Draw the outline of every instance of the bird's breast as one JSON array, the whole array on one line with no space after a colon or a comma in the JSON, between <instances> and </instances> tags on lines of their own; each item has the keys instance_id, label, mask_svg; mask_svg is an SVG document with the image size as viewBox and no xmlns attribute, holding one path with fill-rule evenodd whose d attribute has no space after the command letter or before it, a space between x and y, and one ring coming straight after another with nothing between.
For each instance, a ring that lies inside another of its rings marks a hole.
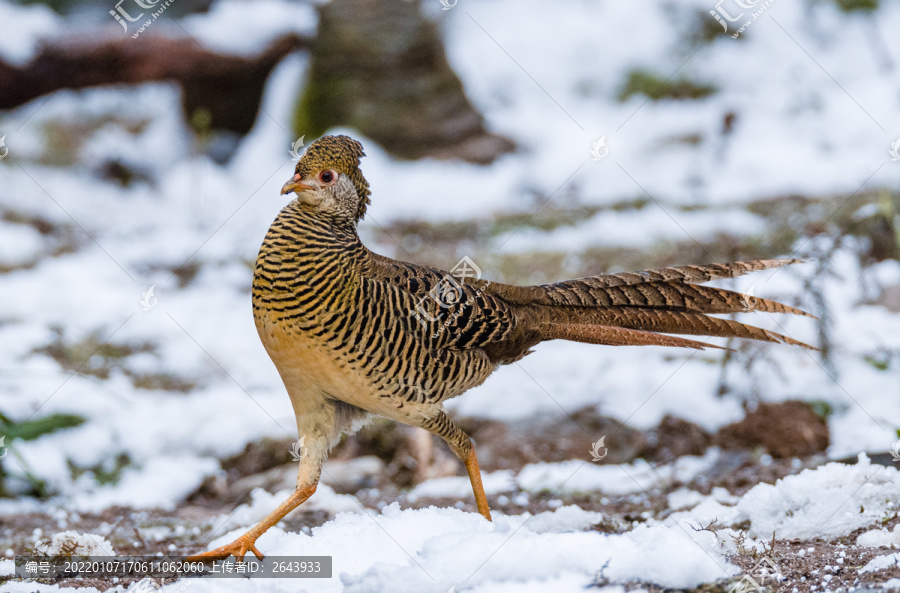
<instances>
[{"instance_id":1,"label":"bird's breast","mask_svg":"<svg viewBox=\"0 0 900 593\"><path fill-rule=\"evenodd\" d=\"M352 245L348 246L330 235L327 228L310 227L315 222L294 216L279 216L270 228L260 249L255 268L252 295L255 322L262 342L279 371L293 399L327 393L345 401L354 393L368 391L366 378L355 370L347 360L354 347L354 331L359 327L359 292L360 279L352 258Z\"/></svg>"}]
</instances>

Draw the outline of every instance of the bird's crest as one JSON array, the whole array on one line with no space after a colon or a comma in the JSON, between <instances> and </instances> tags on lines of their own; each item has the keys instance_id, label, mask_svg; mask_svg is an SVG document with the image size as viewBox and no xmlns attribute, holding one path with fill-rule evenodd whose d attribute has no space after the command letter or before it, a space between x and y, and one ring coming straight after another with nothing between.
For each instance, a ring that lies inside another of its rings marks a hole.
<instances>
[{"instance_id":1,"label":"bird's crest","mask_svg":"<svg viewBox=\"0 0 900 593\"><path fill-rule=\"evenodd\" d=\"M353 183L360 200L357 215L357 221L364 217L367 206L371 203L369 186L359 167L361 157L365 156L361 143L347 136L324 136L311 144L297 164L295 170L303 178L307 178L324 169L333 169L348 176Z\"/></svg>"}]
</instances>

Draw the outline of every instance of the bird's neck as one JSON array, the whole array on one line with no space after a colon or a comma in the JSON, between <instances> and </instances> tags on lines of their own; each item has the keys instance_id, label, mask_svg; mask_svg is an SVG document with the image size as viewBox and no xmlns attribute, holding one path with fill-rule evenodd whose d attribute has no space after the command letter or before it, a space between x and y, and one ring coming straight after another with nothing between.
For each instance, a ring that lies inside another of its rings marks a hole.
<instances>
[{"instance_id":1,"label":"bird's neck","mask_svg":"<svg viewBox=\"0 0 900 593\"><path fill-rule=\"evenodd\" d=\"M360 240L354 222L328 213L322 213L295 201L283 208L270 227L259 251L254 278L254 292L261 288L277 291L297 291L298 285L321 286L323 282L346 284L351 283L370 254Z\"/></svg>"},{"instance_id":2,"label":"bird's neck","mask_svg":"<svg viewBox=\"0 0 900 593\"><path fill-rule=\"evenodd\" d=\"M353 255L361 249L365 249L359 238L355 222L337 214L319 211L308 205L302 204L295 200L283 208L270 227L266 239L276 239L292 253L296 254L298 249L302 251L314 250L309 254L315 257L317 248L333 250L338 247L342 248L347 256ZM283 245L286 241L289 245Z\"/></svg>"}]
</instances>

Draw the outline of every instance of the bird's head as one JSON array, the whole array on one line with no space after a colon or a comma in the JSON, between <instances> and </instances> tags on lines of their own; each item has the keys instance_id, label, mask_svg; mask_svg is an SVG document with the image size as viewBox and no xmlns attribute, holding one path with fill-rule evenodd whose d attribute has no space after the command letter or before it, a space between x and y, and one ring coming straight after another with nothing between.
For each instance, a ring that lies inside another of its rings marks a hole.
<instances>
[{"instance_id":1,"label":"bird's head","mask_svg":"<svg viewBox=\"0 0 900 593\"><path fill-rule=\"evenodd\" d=\"M306 204L321 212L326 212L349 219L355 223L363 218L370 199L369 186L359 167L361 157L364 156L362 144L346 135L322 137L310 145L296 165L295 173L284 185L281 191L282 195L294 192L300 204Z\"/></svg>"}]
</instances>

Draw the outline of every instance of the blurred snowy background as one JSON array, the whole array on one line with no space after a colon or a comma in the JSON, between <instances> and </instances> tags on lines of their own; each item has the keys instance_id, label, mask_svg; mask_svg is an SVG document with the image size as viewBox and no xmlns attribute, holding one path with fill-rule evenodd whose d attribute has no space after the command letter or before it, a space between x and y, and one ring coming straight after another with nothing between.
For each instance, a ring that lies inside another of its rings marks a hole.
<instances>
[{"instance_id":1,"label":"blurred snowy background","mask_svg":"<svg viewBox=\"0 0 900 593\"><path fill-rule=\"evenodd\" d=\"M800 257L810 262L721 285L793 304L820 317L820 322L749 314L745 319L823 348L821 354L785 346L732 343L734 355L549 343L447 406L489 451L482 465L496 523L478 518L467 482L439 444L379 422L336 452L331 479L286 527L259 540L264 553L335 555L335 578L303 585L311 591L567 591L596 586L727 587L769 553L788 574L807 547L764 548L771 539L811 541L818 589L900 578L888 555L864 571L880 546L900 546L898 465L822 463L891 450L900 433L900 3L883 1L723 2L702 1L623 3L576 0L551 4L527 0L395 2L397 29L373 35L351 15L384 8L392 2L174 1L156 18L136 1L0 2L0 437L0 542L9 556L32 550L41 539L71 528L107 538L118 553L191 553L259 519L292 484L289 445L297 437L290 403L252 325L249 300L252 264L267 227L285 201L278 191L293 169L293 143L329 132L350 133L366 146L362 166L374 195L360 234L375 252L448 269L468 255L491 281L535 283L626 269L759 258ZM383 68L328 69L358 59L354 53L328 54L347 30L355 50ZM192 590L250 590L251 583L202 580ZM610 458L592 463L590 448L604 434ZM412 107L391 95L394 76L403 99L423 95ZM31 591L34 584L9 581L0 590ZM297 590L297 582L266 583L266 590ZM260 105L237 91L259 85Z\"/></svg>"}]
</instances>

